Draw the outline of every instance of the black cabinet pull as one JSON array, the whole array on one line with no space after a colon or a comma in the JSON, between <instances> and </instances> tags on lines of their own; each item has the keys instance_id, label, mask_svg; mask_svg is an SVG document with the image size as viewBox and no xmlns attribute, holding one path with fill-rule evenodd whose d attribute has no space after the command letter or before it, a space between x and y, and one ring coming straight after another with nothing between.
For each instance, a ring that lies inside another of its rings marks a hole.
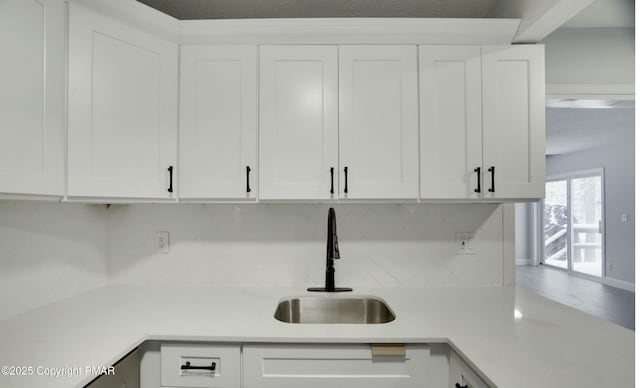
<instances>
[{"instance_id":1,"label":"black cabinet pull","mask_svg":"<svg viewBox=\"0 0 640 388\"><path fill-rule=\"evenodd\" d=\"M168 168L169 176L169 183L168 192L171 193L173 192L173 166L169 166Z\"/></svg>"},{"instance_id":2,"label":"black cabinet pull","mask_svg":"<svg viewBox=\"0 0 640 388\"><path fill-rule=\"evenodd\" d=\"M455 386L457 388L468 388L468 385L464 384L466 385L463 386L458 383L456 383Z\"/></svg>"},{"instance_id":3,"label":"black cabinet pull","mask_svg":"<svg viewBox=\"0 0 640 388\"><path fill-rule=\"evenodd\" d=\"M246 191L247 193L251 192L250 184L249 179L249 177L251 169L249 166L246 166Z\"/></svg>"},{"instance_id":4,"label":"black cabinet pull","mask_svg":"<svg viewBox=\"0 0 640 388\"><path fill-rule=\"evenodd\" d=\"M344 167L345 180L345 184L344 193L348 193L348 167Z\"/></svg>"},{"instance_id":5,"label":"black cabinet pull","mask_svg":"<svg viewBox=\"0 0 640 388\"><path fill-rule=\"evenodd\" d=\"M330 193L333 194L334 194L334 167L331 167L330 170L331 180L331 184Z\"/></svg>"},{"instance_id":6,"label":"black cabinet pull","mask_svg":"<svg viewBox=\"0 0 640 388\"><path fill-rule=\"evenodd\" d=\"M488 169L488 170L491 174L491 187L487 190L490 192L495 192L495 166L493 166Z\"/></svg>"},{"instance_id":7,"label":"black cabinet pull","mask_svg":"<svg viewBox=\"0 0 640 388\"><path fill-rule=\"evenodd\" d=\"M481 191L481 182L480 184L481 176L481 169L482 168L478 167L474 169L474 171L477 175L477 186L474 190L475 193L480 193Z\"/></svg>"},{"instance_id":8,"label":"black cabinet pull","mask_svg":"<svg viewBox=\"0 0 640 388\"><path fill-rule=\"evenodd\" d=\"M183 370L208 370L215 371L216 366L216 362L212 362L210 366L192 366L190 362L188 361L183 365L181 365L180 369Z\"/></svg>"}]
</instances>

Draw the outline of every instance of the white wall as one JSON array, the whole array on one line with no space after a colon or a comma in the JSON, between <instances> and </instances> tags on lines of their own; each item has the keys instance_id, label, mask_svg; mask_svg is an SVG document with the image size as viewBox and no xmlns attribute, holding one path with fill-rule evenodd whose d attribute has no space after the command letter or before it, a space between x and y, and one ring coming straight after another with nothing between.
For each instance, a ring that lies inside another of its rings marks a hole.
<instances>
[{"instance_id":1,"label":"white wall","mask_svg":"<svg viewBox=\"0 0 640 388\"><path fill-rule=\"evenodd\" d=\"M324 283L327 205L275 204L243 205L116 205L109 209L110 251L110 275L113 282L124 284L168 284L218 286L287 286L304 288ZM464 286L477 285L498 286L513 278L513 274L503 274L503 249L502 206L489 204L445 205L335 205L342 260L336 261L336 285L356 287L387 286ZM476 232L476 256L456 256L455 232ZM170 231L170 254L157 253L154 242L155 231Z\"/></svg>"},{"instance_id":2,"label":"white wall","mask_svg":"<svg viewBox=\"0 0 640 388\"><path fill-rule=\"evenodd\" d=\"M107 215L105 206L12 201L0 201L0 296L0 321L23 312L82 292L106 284L108 279L107 252Z\"/></svg>"},{"instance_id":3,"label":"white wall","mask_svg":"<svg viewBox=\"0 0 640 388\"><path fill-rule=\"evenodd\" d=\"M605 193L605 255L607 264L614 264L612 269L605 268L607 277L627 282L634 283L635 279L635 221L634 137L633 127L627 139L589 150L567 154L546 157L547 175L551 175L586 169L604 167ZM628 214L628 223L621 222L622 213Z\"/></svg>"},{"instance_id":4,"label":"white wall","mask_svg":"<svg viewBox=\"0 0 640 388\"><path fill-rule=\"evenodd\" d=\"M515 253L516 265L534 265L535 261L533 256L532 245L533 221L530 215L531 209L530 211L531 204L527 203L517 203L514 205L515 217Z\"/></svg>"},{"instance_id":5,"label":"white wall","mask_svg":"<svg viewBox=\"0 0 640 388\"><path fill-rule=\"evenodd\" d=\"M635 47L634 36L635 30L631 28L559 28L542 41L546 48L546 84L634 84L635 61Z\"/></svg>"}]
</instances>

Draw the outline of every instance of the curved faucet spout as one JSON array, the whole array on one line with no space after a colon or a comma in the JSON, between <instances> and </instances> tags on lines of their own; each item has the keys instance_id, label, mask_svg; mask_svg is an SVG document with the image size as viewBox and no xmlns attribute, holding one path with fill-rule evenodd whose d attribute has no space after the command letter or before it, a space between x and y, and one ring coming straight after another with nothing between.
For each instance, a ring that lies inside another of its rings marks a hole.
<instances>
[{"instance_id":1,"label":"curved faucet spout","mask_svg":"<svg viewBox=\"0 0 640 388\"><path fill-rule=\"evenodd\" d=\"M321 288L317 287L309 288L308 291L334 292L351 291L353 290L350 288L335 288L335 276L334 259L340 259L340 255L338 241L335 210L331 207L328 212L327 231L326 260L325 283L325 287Z\"/></svg>"}]
</instances>

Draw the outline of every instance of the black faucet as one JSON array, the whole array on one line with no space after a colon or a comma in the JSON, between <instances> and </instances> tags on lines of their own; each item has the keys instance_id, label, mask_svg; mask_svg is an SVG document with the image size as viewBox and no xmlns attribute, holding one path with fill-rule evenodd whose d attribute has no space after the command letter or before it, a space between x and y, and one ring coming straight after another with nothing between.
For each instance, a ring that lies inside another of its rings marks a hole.
<instances>
[{"instance_id":1,"label":"black faucet","mask_svg":"<svg viewBox=\"0 0 640 388\"><path fill-rule=\"evenodd\" d=\"M308 291L321 292L343 292L352 291L352 288L335 287L335 276L334 259L340 259L340 255L339 251L335 213L334 209L330 207L328 214L327 248L326 255L325 287L316 287L308 288Z\"/></svg>"}]
</instances>

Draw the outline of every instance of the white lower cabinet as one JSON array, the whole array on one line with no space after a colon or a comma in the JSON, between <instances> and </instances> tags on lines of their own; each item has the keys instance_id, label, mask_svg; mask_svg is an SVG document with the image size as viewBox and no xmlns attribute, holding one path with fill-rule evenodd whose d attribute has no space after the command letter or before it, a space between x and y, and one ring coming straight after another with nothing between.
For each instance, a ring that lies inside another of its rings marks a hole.
<instances>
[{"instance_id":1,"label":"white lower cabinet","mask_svg":"<svg viewBox=\"0 0 640 388\"><path fill-rule=\"evenodd\" d=\"M449 388L490 388L456 353L452 350L450 353L449 368Z\"/></svg>"},{"instance_id":2,"label":"white lower cabinet","mask_svg":"<svg viewBox=\"0 0 640 388\"><path fill-rule=\"evenodd\" d=\"M400 356L373 356L371 346L344 344L340 345L262 344L260 345L246 345L243 349L243 378L245 388L290 388L363 387L374 388L427 387L428 383L429 348L427 344L407 345L405 354Z\"/></svg>"},{"instance_id":3,"label":"white lower cabinet","mask_svg":"<svg viewBox=\"0 0 640 388\"><path fill-rule=\"evenodd\" d=\"M445 343L435 344L399 344L387 345L365 344L335 344L265 343L261 344L147 341L141 346L140 359L140 388L336 388L341 387L360 388L487 388L491 386Z\"/></svg>"}]
</instances>

